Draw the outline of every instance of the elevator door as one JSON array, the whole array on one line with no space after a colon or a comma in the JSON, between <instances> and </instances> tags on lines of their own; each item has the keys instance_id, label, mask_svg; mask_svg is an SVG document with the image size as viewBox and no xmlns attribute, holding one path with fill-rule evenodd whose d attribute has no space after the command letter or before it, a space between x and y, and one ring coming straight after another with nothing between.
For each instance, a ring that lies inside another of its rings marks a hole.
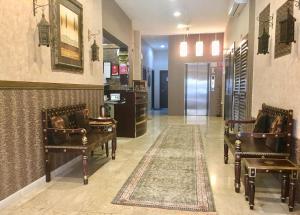
<instances>
[{"instance_id":1,"label":"elevator door","mask_svg":"<svg viewBox=\"0 0 300 215\"><path fill-rule=\"evenodd\" d=\"M207 63L189 63L191 64L186 64L186 115L191 116L207 116L208 114L208 69L209 67Z\"/></svg>"}]
</instances>

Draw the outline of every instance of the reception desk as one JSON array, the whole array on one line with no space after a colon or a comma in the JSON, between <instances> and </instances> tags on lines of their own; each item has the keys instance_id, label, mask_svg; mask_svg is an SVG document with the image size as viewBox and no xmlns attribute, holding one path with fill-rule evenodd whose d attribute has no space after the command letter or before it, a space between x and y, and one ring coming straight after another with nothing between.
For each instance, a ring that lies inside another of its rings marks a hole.
<instances>
[{"instance_id":1,"label":"reception desk","mask_svg":"<svg viewBox=\"0 0 300 215\"><path fill-rule=\"evenodd\" d=\"M109 93L119 93L121 97L122 102L114 104L113 111L114 119L118 120L117 131L117 137L128 137L133 138L138 137L146 133L147 129L148 109L147 111L148 101L148 96L146 91L136 91L114 90L110 90Z\"/></svg>"}]
</instances>

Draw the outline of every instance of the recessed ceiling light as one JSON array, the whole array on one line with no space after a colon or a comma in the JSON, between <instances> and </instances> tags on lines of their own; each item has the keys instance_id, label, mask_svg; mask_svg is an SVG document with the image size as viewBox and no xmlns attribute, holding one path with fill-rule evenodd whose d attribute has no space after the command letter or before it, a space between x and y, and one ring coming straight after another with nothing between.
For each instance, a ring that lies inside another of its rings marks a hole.
<instances>
[{"instance_id":1,"label":"recessed ceiling light","mask_svg":"<svg viewBox=\"0 0 300 215\"><path fill-rule=\"evenodd\" d=\"M165 48L165 45L162 45L159 47L164 48Z\"/></svg>"},{"instance_id":2,"label":"recessed ceiling light","mask_svg":"<svg viewBox=\"0 0 300 215\"><path fill-rule=\"evenodd\" d=\"M176 17L177 17L181 16L181 12L177 11L172 14Z\"/></svg>"},{"instance_id":3,"label":"recessed ceiling light","mask_svg":"<svg viewBox=\"0 0 300 215\"><path fill-rule=\"evenodd\" d=\"M182 24L183 23L179 24L178 23L177 28L181 29L186 28L188 28L192 25Z\"/></svg>"}]
</instances>

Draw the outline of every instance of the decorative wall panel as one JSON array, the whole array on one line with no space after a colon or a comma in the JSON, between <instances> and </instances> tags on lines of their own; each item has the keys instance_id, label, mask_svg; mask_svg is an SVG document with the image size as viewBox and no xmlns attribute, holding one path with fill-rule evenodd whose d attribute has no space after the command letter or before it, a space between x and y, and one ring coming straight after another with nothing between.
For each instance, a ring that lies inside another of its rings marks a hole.
<instances>
[{"instance_id":1,"label":"decorative wall panel","mask_svg":"<svg viewBox=\"0 0 300 215\"><path fill-rule=\"evenodd\" d=\"M292 44L290 44L280 43L280 21L282 21L287 18L288 10L289 8L291 14L293 15L294 5L293 6L294 2L292 1L288 1L282 5L277 11L276 20L276 24L275 43L275 58L278 58L286 55L291 54L292 46Z\"/></svg>"},{"instance_id":2,"label":"decorative wall panel","mask_svg":"<svg viewBox=\"0 0 300 215\"><path fill-rule=\"evenodd\" d=\"M44 158L42 138L41 113L42 108L47 108L70 105L82 103L86 103L92 116L99 116L99 106L103 103L103 91L100 86L99 89L57 89L28 89L24 88L20 89L0 89L0 174L0 200L5 198L44 175ZM54 169L64 164L76 156L62 155L64 156L57 155L50 159L54 162L51 165Z\"/></svg>"}]
</instances>

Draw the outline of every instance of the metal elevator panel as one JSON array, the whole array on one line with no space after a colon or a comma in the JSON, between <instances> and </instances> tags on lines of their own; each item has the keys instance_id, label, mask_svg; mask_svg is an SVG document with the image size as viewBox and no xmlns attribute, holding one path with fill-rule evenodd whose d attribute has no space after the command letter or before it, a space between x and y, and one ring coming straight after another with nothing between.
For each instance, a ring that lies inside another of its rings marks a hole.
<instances>
[{"instance_id":1,"label":"metal elevator panel","mask_svg":"<svg viewBox=\"0 0 300 215\"><path fill-rule=\"evenodd\" d=\"M186 115L191 116L207 116L208 114L208 75L209 65L206 63L188 63L190 64L186 64Z\"/></svg>"}]
</instances>

